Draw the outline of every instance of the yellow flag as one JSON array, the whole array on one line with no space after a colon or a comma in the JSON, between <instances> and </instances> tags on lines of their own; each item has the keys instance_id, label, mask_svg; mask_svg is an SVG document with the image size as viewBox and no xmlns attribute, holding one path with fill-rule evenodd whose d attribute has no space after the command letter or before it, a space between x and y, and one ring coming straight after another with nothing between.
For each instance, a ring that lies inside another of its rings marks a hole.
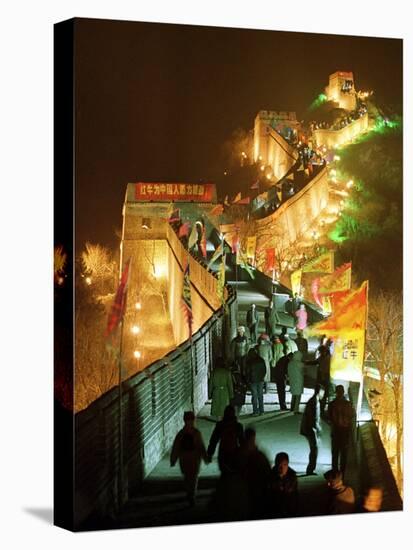
<instances>
[{"instance_id":1,"label":"yellow flag","mask_svg":"<svg viewBox=\"0 0 413 550\"><path fill-rule=\"evenodd\" d=\"M253 261L255 259L256 243L256 236L252 236L247 238L247 258L250 259L250 257Z\"/></svg>"},{"instance_id":2,"label":"yellow flag","mask_svg":"<svg viewBox=\"0 0 413 550\"><path fill-rule=\"evenodd\" d=\"M329 296L327 295L324 296L323 295L321 299L322 303L322 308L325 314L331 314L332 310L331 301Z\"/></svg>"},{"instance_id":3,"label":"yellow flag","mask_svg":"<svg viewBox=\"0 0 413 550\"><path fill-rule=\"evenodd\" d=\"M334 349L330 367L330 377L336 379L361 382L363 374L364 353L365 345L365 330L345 330L341 331L339 336L333 339L334 345Z\"/></svg>"},{"instance_id":4,"label":"yellow flag","mask_svg":"<svg viewBox=\"0 0 413 550\"><path fill-rule=\"evenodd\" d=\"M217 290L217 294L222 303L223 302L225 301L224 289L225 287L225 274L226 260L225 255L226 254L222 255L222 259L220 267L218 273Z\"/></svg>"},{"instance_id":5,"label":"yellow flag","mask_svg":"<svg viewBox=\"0 0 413 550\"><path fill-rule=\"evenodd\" d=\"M332 273L334 270L334 251L329 251L324 253L318 257L311 260L305 264L302 268L302 272L317 272Z\"/></svg>"},{"instance_id":6,"label":"yellow flag","mask_svg":"<svg viewBox=\"0 0 413 550\"><path fill-rule=\"evenodd\" d=\"M301 277L302 273L301 269L292 272L291 275L291 289L294 296L295 293L300 294L301 288Z\"/></svg>"},{"instance_id":7,"label":"yellow flag","mask_svg":"<svg viewBox=\"0 0 413 550\"><path fill-rule=\"evenodd\" d=\"M342 302L336 311L326 320L316 324L309 328L309 334L325 334L333 340L334 345L333 354L331 359L330 372L332 378L354 381L361 381L363 374L363 370L367 316L368 290L368 281L364 281L359 288L351 292Z\"/></svg>"}]
</instances>

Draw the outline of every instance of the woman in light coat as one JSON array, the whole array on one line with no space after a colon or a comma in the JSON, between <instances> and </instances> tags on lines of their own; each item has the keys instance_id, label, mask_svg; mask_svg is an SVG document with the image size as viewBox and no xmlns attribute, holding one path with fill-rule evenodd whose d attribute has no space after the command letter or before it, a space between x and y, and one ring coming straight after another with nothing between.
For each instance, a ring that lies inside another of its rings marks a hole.
<instances>
[{"instance_id":1,"label":"woman in light coat","mask_svg":"<svg viewBox=\"0 0 413 550\"><path fill-rule=\"evenodd\" d=\"M302 360L302 353L299 351L294 351L293 356L288 365L288 376L290 387L290 391L292 396L291 403L291 410L294 411L294 414L299 414L299 408L301 397L304 387L304 364Z\"/></svg>"}]
</instances>

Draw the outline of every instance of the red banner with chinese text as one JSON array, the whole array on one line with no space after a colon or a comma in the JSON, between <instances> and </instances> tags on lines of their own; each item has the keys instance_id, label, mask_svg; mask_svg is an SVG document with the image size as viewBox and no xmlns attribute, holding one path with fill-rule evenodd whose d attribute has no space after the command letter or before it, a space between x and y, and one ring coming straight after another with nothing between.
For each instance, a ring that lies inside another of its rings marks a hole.
<instances>
[{"instance_id":1,"label":"red banner with chinese text","mask_svg":"<svg viewBox=\"0 0 413 550\"><path fill-rule=\"evenodd\" d=\"M174 201L179 202L211 202L215 201L216 195L215 184L208 183L202 184L174 183L135 183L135 199L138 201L163 201L170 202Z\"/></svg>"}]
</instances>

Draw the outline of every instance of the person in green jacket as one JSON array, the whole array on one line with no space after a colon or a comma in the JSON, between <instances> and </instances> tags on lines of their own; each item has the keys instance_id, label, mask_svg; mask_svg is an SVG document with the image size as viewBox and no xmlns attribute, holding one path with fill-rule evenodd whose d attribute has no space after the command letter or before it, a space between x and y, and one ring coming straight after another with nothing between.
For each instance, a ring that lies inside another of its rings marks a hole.
<instances>
[{"instance_id":1,"label":"person in green jacket","mask_svg":"<svg viewBox=\"0 0 413 550\"><path fill-rule=\"evenodd\" d=\"M211 396L212 400L211 409L211 416L218 419L222 418L226 407L230 404L230 402L234 395L232 378L230 370L227 367L223 358L217 358L214 370L213 371L211 381Z\"/></svg>"}]
</instances>

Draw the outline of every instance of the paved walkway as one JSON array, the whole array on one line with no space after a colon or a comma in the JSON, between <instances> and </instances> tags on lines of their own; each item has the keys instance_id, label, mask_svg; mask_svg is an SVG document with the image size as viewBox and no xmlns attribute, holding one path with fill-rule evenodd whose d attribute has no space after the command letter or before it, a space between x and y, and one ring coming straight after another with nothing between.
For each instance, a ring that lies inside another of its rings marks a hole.
<instances>
[{"instance_id":1,"label":"paved walkway","mask_svg":"<svg viewBox=\"0 0 413 550\"><path fill-rule=\"evenodd\" d=\"M188 507L183 489L179 466L169 467L169 452L163 458L145 481L139 494L130 499L122 513L119 525L123 527L171 525L175 524L206 523L216 520L213 507L213 498L219 477L219 471L216 456L210 465L202 464L197 501L195 508ZM265 413L261 418L253 417L249 402L243 409L240 419L244 427L253 426L257 434L257 444L272 464L276 453L282 451L288 452L291 466L299 475L300 516L324 515L326 507L326 485L322 474L329 469L331 456L328 425L323 422L323 431L317 466L317 476L305 476L309 449L305 438L299 434L300 415L279 411L275 394L265 394ZM209 418L210 405L208 404L199 412L196 426L201 430L206 446L216 423ZM312 390L306 390L303 399L305 403L312 394ZM304 403L299 410L304 409Z\"/></svg>"},{"instance_id":2,"label":"paved walkway","mask_svg":"<svg viewBox=\"0 0 413 550\"><path fill-rule=\"evenodd\" d=\"M280 411L275 387L272 383L265 397L265 414L258 418L252 416L251 396L247 394L247 400L239 419L245 427L252 426L256 429L258 447L264 452L272 465L276 453L284 451L289 454L291 467L296 470L299 477L299 516L306 516L326 514L326 484L322 474L331 468L331 458L329 428L324 422L317 466L317 476L305 476L309 450L307 440L299 434L301 415L295 415L288 411ZM121 515L118 527L176 525L217 521L213 507L213 499L219 478L219 471L216 456L211 464L202 466L198 489L197 503L193 509L188 507L183 489L180 471L178 466L171 468L169 464L169 453L167 453L144 482L139 494L132 497L126 505ZM268 303L269 297L255 290L252 282L239 282L238 289L239 323L244 325L246 312L252 303L256 304L260 313L259 333L266 331L263 312ZM207 403L197 417L197 426L201 431L207 446L215 424L210 417L210 403ZM287 326L290 334L295 335L292 318L280 311L280 319L283 325ZM305 389L300 410L302 412L307 401L313 393L311 389ZM312 341L310 347L315 348L317 342ZM287 406L291 396L287 391Z\"/></svg>"}]
</instances>

